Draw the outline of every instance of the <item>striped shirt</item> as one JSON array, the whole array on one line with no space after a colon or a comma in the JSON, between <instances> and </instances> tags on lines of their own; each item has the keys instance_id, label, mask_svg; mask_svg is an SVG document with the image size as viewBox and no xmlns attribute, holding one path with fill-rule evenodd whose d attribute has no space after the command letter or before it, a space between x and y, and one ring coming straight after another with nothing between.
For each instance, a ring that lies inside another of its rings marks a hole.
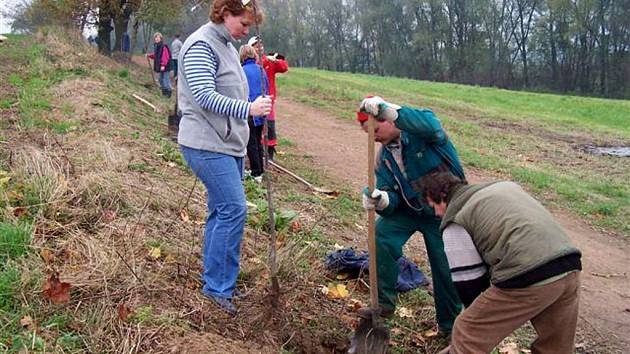
<instances>
[{"instance_id":1,"label":"striped shirt","mask_svg":"<svg viewBox=\"0 0 630 354\"><path fill-rule=\"evenodd\" d=\"M185 71L184 72L195 101L204 109L214 112L221 115L235 117L247 120L250 111L251 103L222 95L216 91L216 84L217 60L215 55L210 46L206 42L200 41L196 41L184 55L183 59Z\"/></svg>"}]
</instances>

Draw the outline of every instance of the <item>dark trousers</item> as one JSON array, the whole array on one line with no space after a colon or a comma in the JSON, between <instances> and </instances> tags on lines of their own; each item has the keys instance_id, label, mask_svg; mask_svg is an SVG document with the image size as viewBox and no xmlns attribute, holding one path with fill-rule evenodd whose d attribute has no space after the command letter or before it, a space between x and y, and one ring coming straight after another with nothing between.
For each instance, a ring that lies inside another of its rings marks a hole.
<instances>
[{"instance_id":1,"label":"dark trousers","mask_svg":"<svg viewBox=\"0 0 630 354\"><path fill-rule=\"evenodd\" d=\"M275 148L277 144L277 138L275 126L275 120L268 120L267 123L268 132L267 133L267 142L269 158L271 160L273 160L275 153Z\"/></svg>"},{"instance_id":2,"label":"dark trousers","mask_svg":"<svg viewBox=\"0 0 630 354\"><path fill-rule=\"evenodd\" d=\"M440 220L432 216L424 215L420 216L399 208L394 214L377 218L376 223L377 269L379 297L379 302L383 311L394 311L396 305L398 293L395 288L399 273L398 259L403 255L403 247L411 236L417 231L422 233L432 273L436 314L439 329L446 334L450 333L455 319L461 310L461 304L451 277L449 265L445 254L443 240L439 230Z\"/></svg>"},{"instance_id":3,"label":"dark trousers","mask_svg":"<svg viewBox=\"0 0 630 354\"><path fill-rule=\"evenodd\" d=\"M263 125L257 126L254 125L251 117L248 121L250 132L249 138L247 146L247 154L249 161L252 176L255 177L262 175L264 171L263 156L264 152L263 150L262 141Z\"/></svg>"},{"instance_id":4,"label":"dark trousers","mask_svg":"<svg viewBox=\"0 0 630 354\"><path fill-rule=\"evenodd\" d=\"M178 60L176 59L172 59L173 69L173 74L174 78L177 78L178 70Z\"/></svg>"}]
</instances>

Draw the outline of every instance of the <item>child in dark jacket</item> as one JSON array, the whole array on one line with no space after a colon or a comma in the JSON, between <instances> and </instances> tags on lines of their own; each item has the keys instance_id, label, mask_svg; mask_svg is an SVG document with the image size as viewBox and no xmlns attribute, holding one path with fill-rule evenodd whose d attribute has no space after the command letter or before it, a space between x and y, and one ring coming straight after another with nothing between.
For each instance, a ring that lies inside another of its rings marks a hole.
<instances>
[{"instance_id":1,"label":"child in dark jacket","mask_svg":"<svg viewBox=\"0 0 630 354\"><path fill-rule=\"evenodd\" d=\"M253 47L245 45L240 48L239 53L242 66L247 78L249 89L249 101L252 102L259 96L269 94L269 86L267 77L263 70L257 63L257 54ZM251 174L257 182L261 182L264 170L262 136L266 116L255 116L248 119L250 134L247 147L247 154L250 164Z\"/></svg>"}]
</instances>

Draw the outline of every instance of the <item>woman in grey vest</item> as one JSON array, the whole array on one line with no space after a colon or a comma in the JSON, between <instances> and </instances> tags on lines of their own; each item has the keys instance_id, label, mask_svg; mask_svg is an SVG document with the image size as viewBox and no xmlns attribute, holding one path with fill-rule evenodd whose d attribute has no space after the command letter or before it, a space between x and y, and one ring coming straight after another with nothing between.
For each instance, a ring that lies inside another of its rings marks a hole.
<instances>
[{"instance_id":1,"label":"woman in grey vest","mask_svg":"<svg viewBox=\"0 0 630 354\"><path fill-rule=\"evenodd\" d=\"M178 59L181 69L178 81L178 101L182 116L179 128L178 139L184 158L193 171L204 184L208 192L208 218L205 226L203 249L203 293L218 307L231 315L236 315L237 310L232 301L236 287L236 280L239 272L240 248L247 211L245 195L242 183L243 173L243 161L249 136L248 117L267 115L271 109L271 98L261 96L253 102L248 102L248 83L239 61L239 56L232 42L247 36L251 25L261 20L261 10L250 0L214 0L210 10L210 22L201 27L187 38L182 47Z\"/></svg>"}]
</instances>

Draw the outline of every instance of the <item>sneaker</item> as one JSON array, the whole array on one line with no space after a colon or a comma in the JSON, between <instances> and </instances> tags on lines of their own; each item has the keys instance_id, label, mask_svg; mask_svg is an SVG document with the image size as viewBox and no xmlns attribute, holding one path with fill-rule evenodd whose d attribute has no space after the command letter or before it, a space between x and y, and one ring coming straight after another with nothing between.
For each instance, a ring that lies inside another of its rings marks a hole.
<instances>
[{"instance_id":1,"label":"sneaker","mask_svg":"<svg viewBox=\"0 0 630 354\"><path fill-rule=\"evenodd\" d=\"M257 177L253 177L254 181L259 184L261 184L263 181L262 176L255 176Z\"/></svg>"},{"instance_id":2,"label":"sneaker","mask_svg":"<svg viewBox=\"0 0 630 354\"><path fill-rule=\"evenodd\" d=\"M237 315L238 311L234 304L232 303L231 299L214 296L206 294L205 294L208 299L217 307L221 310L233 317Z\"/></svg>"}]
</instances>

